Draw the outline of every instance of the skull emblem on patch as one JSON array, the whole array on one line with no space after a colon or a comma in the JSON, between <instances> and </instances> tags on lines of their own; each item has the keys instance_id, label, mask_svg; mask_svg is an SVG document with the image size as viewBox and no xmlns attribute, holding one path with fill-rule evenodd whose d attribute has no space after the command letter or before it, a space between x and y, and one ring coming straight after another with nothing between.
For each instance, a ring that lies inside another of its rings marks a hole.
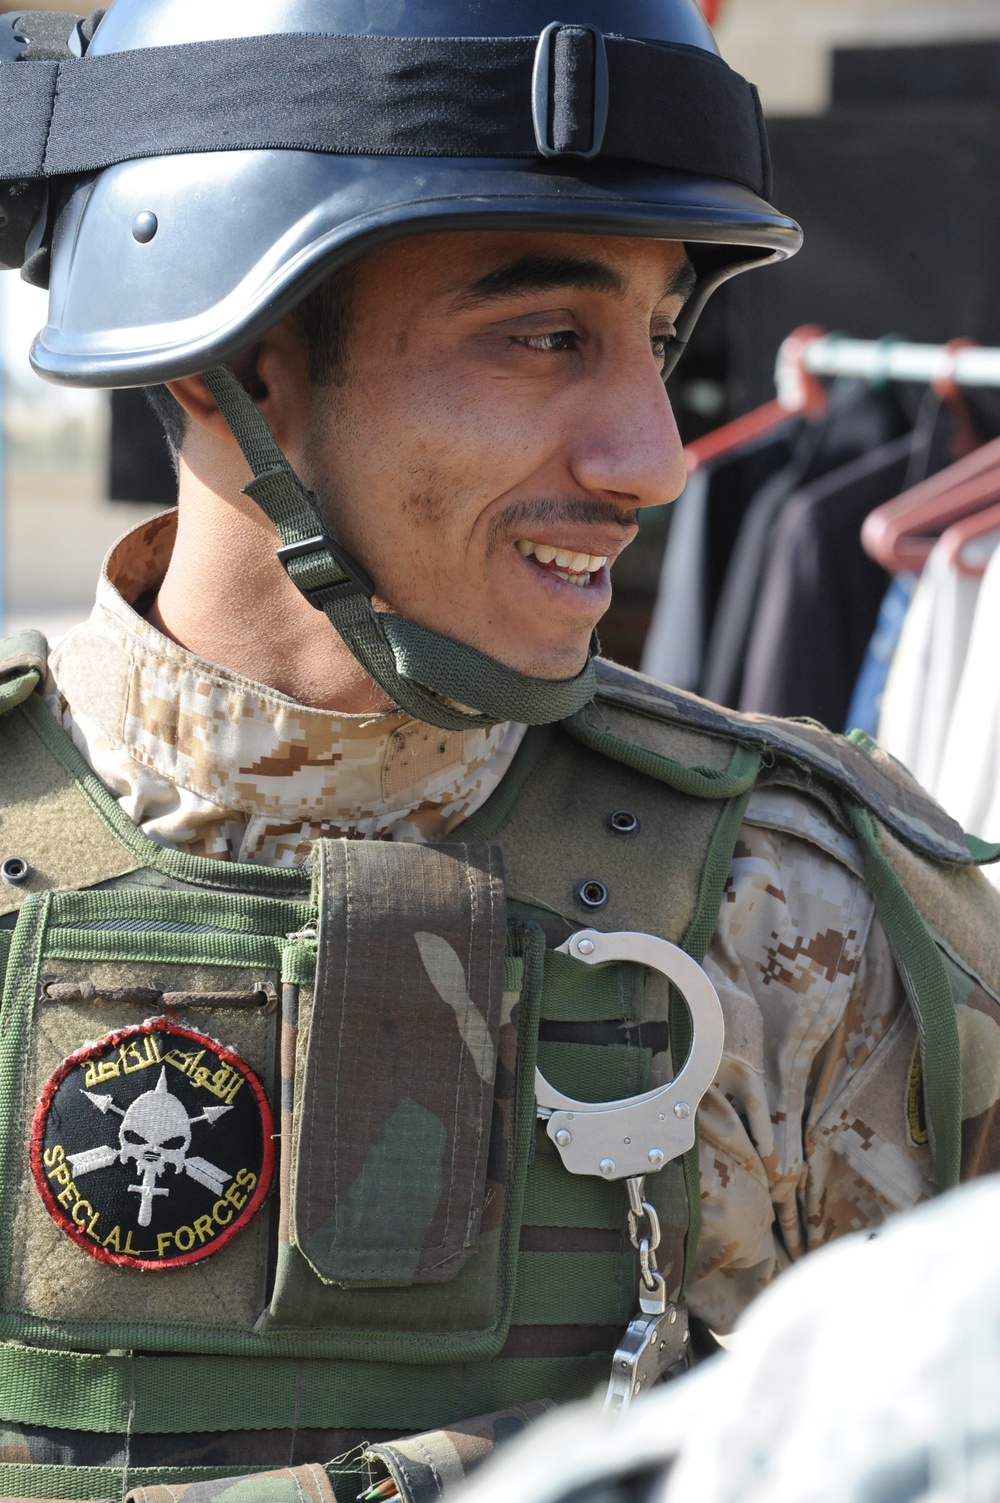
<instances>
[{"instance_id":1,"label":"skull emblem on patch","mask_svg":"<svg viewBox=\"0 0 1000 1503\"><path fill-rule=\"evenodd\" d=\"M246 1226L268 1193L274 1164L273 1123L267 1098L258 1077L229 1047L168 1019L156 1019L112 1034L75 1052L60 1064L43 1091L34 1117L31 1146L32 1175L44 1205L58 1226L91 1256L125 1267L160 1270L191 1264L216 1252Z\"/></svg>"}]
</instances>

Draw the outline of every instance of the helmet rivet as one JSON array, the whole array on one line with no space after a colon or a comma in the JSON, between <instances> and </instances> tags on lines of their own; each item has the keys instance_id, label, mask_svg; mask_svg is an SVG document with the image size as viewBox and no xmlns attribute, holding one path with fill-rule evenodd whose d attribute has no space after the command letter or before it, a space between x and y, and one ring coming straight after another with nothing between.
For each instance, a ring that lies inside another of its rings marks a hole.
<instances>
[{"instance_id":1,"label":"helmet rivet","mask_svg":"<svg viewBox=\"0 0 1000 1503\"><path fill-rule=\"evenodd\" d=\"M583 880L574 887L574 897L579 904L586 909L593 911L601 910L607 906L609 899L608 890L604 883L596 879L592 878Z\"/></svg>"},{"instance_id":2,"label":"helmet rivet","mask_svg":"<svg viewBox=\"0 0 1000 1503\"><path fill-rule=\"evenodd\" d=\"M135 217L132 226L132 235L135 241L140 244L148 244L154 239L158 230L158 220L156 215L150 210L139 212Z\"/></svg>"},{"instance_id":3,"label":"helmet rivet","mask_svg":"<svg viewBox=\"0 0 1000 1503\"><path fill-rule=\"evenodd\" d=\"M33 874L33 869L31 865L26 859L19 857L11 857L4 860L0 866L0 878L6 886L19 886L29 881Z\"/></svg>"}]
</instances>

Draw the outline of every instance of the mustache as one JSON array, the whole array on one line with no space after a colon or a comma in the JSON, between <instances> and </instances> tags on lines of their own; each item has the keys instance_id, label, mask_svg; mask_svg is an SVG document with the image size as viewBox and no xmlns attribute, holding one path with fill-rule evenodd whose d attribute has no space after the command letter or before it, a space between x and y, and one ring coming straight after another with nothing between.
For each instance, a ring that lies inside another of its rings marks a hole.
<instances>
[{"instance_id":1,"label":"mustache","mask_svg":"<svg viewBox=\"0 0 1000 1503\"><path fill-rule=\"evenodd\" d=\"M486 552L493 553L513 535L523 535L523 525L535 522L545 525L568 521L585 524L604 524L630 529L638 525L639 509L620 508L611 502L595 498L576 497L562 499L556 498L517 502L503 509L491 522Z\"/></svg>"}]
</instances>

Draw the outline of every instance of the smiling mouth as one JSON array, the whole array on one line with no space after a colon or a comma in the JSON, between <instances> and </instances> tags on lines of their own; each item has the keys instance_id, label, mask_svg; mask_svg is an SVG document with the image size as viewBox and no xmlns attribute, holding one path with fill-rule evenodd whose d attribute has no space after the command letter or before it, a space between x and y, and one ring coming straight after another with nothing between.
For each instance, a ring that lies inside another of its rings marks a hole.
<instances>
[{"instance_id":1,"label":"smiling mouth","mask_svg":"<svg viewBox=\"0 0 1000 1503\"><path fill-rule=\"evenodd\" d=\"M525 559L533 558L535 563L553 576L579 588L587 588L594 575L601 573L608 563L608 556L597 556L532 541L528 539L518 539L515 544L517 550Z\"/></svg>"}]
</instances>

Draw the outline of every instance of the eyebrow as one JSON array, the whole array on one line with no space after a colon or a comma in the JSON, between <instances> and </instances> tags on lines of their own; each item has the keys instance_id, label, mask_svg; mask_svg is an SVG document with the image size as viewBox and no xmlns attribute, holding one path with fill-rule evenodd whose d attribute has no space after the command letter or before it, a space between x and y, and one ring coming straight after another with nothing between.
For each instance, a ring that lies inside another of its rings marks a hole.
<instances>
[{"instance_id":1,"label":"eyebrow","mask_svg":"<svg viewBox=\"0 0 1000 1503\"><path fill-rule=\"evenodd\" d=\"M525 255L515 261L491 271L471 284L458 298L459 305L466 307L519 295L570 288L622 295L625 291L625 279L609 265L597 259Z\"/></svg>"},{"instance_id":2,"label":"eyebrow","mask_svg":"<svg viewBox=\"0 0 1000 1503\"><path fill-rule=\"evenodd\" d=\"M484 275L463 291L456 300L456 306L464 308L521 295L565 289L587 290L623 297L627 289L626 279L611 266L598 259L525 255ZM686 260L674 270L663 297L680 296L686 299L695 286L697 275L690 261Z\"/></svg>"},{"instance_id":3,"label":"eyebrow","mask_svg":"<svg viewBox=\"0 0 1000 1503\"><path fill-rule=\"evenodd\" d=\"M687 301L695 289L698 281L698 273L690 260L686 258L675 269L665 290L664 297L679 296L683 302Z\"/></svg>"}]
</instances>

